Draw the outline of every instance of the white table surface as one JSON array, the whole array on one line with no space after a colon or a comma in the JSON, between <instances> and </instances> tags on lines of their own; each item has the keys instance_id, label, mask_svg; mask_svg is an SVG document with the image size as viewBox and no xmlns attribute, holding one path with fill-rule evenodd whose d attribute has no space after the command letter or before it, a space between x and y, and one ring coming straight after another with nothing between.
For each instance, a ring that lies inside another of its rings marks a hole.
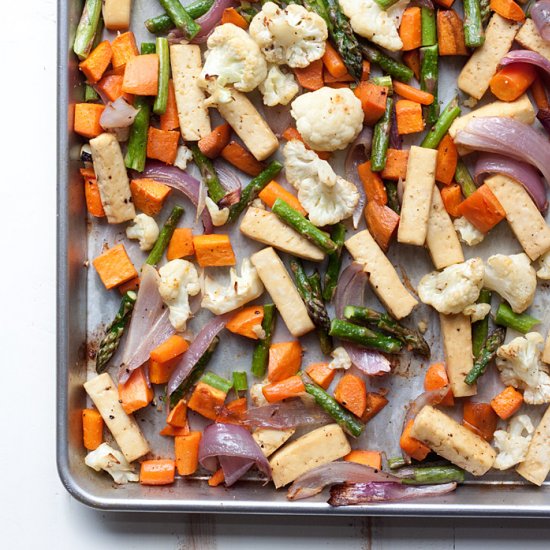
<instances>
[{"instance_id":1,"label":"white table surface","mask_svg":"<svg viewBox=\"0 0 550 550\"><path fill-rule=\"evenodd\" d=\"M532 520L379 519L217 516L108 514L88 509L69 497L57 478L54 455L55 437L55 162L56 2L52 0L27 0L16 2L2 1L3 29L0 40L2 55L2 74L0 89L3 121L0 132L0 228L3 268L0 276L1 322L0 341L1 345L0 374L3 388L0 402L2 442L0 457L0 547L14 549L46 548L87 550L98 549L251 549L310 548L424 550L516 549L520 546L532 548L549 548L547 522Z\"/></svg>"}]
</instances>

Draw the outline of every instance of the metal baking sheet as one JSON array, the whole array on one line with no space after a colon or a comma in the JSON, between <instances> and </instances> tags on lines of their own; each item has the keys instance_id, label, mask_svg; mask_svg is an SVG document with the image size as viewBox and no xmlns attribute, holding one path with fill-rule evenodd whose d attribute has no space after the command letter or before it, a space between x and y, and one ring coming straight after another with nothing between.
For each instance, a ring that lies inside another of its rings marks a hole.
<instances>
[{"instance_id":1,"label":"metal baking sheet","mask_svg":"<svg viewBox=\"0 0 550 550\"><path fill-rule=\"evenodd\" d=\"M286 490L277 490L254 479L240 482L229 490L223 487L211 488L204 482L206 471L191 479L179 479L171 487L147 487L136 484L117 486L111 482L109 476L98 474L85 466L82 444L80 412L87 404L82 384L90 373L92 363L87 356L104 323L111 319L119 300L116 292L106 293L93 269L87 269L88 261L98 255L105 244L113 245L124 238L123 228L110 226L102 221L91 226L86 221L83 189L78 172L80 141L72 132L72 106L82 98L83 88L76 59L70 50L83 3L62 1L58 5L58 284L57 459L59 475L67 490L77 499L90 506L107 510L161 511L287 514L488 516L550 516L550 492L548 487L537 488L523 482L516 475L495 473L481 480L471 478L454 493L441 498L353 507L333 508L326 504L326 492L316 498L295 502L286 501ZM390 403L368 426L363 437L352 444L386 451L388 456L396 455L404 409L409 400L421 393L423 376L427 363L405 354L391 375L369 380L370 388L388 388ZM226 332L210 367L224 376L236 368L248 369L252 344ZM416 248L401 246L390 254L392 261L415 286L421 276L433 268L426 251ZM157 456L169 456L172 452L172 440L158 436L159 426L163 425L165 413L158 407L152 406L136 415ZM487 241L474 249L464 248L468 258L477 255L485 258L496 252L509 253L521 250L504 223L500 225ZM421 305L408 322L428 321L426 338L432 349L432 361L443 359L437 318ZM150 41L155 38L142 27L143 20L162 11L155 0L135 0L133 9L134 31L139 41ZM455 84L459 64L447 66L439 86L443 105L456 93ZM242 238L236 227L230 233L239 261L261 247ZM548 292L539 290L538 301L533 308L534 315L543 320L544 330L550 325L550 316L546 307ZM301 340L307 351L304 363L319 359L315 336L310 336ZM182 226L194 225L194 208L180 197L171 197L187 206ZM137 247L125 242L135 265L141 265L144 257ZM275 341L284 341L289 336L283 323L279 321ZM202 324L203 313L189 324L190 330L197 332ZM368 291L367 303L376 305L376 299ZM341 170L341 159L337 158L335 167ZM200 421L195 416L191 421L193 426Z\"/></svg>"}]
</instances>

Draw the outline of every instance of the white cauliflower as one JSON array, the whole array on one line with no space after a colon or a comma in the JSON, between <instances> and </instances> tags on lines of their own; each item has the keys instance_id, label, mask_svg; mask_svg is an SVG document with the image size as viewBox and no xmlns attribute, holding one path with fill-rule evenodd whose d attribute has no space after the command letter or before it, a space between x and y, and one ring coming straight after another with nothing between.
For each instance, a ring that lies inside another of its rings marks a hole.
<instances>
[{"instance_id":1,"label":"white cauliflower","mask_svg":"<svg viewBox=\"0 0 550 550\"><path fill-rule=\"evenodd\" d=\"M494 463L493 467L500 470L505 470L510 468L523 461L525 458L535 429L528 415L520 415L512 418L509 423L507 430L498 430L494 432L494 443L498 453Z\"/></svg>"},{"instance_id":2,"label":"white cauliflower","mask_svg":"<svg viewBox=\"0 0 550 550\"><path fill-rule=\"evenodd\" d=\"M273 2L267 2L252 20L249 27L250 35L258 45L267 60L271 63L280 65L285 64L294 68L302 68L319 59L324 55L328 31L325 21L318 15L296 4L292 4L284 9L280 8Z\"/></svg>"},{"instance_id":3,"label":"white cauliflower","mask_svg":"<svg viewBox=\"0 0 550 550\"><path fill-rule=\"evenodd\" d=\"M143 213L136 216L133 220L134 225L127 227L126 232L127 238L139 240L140 249L143 251L147 251L152 249L159 235L159 228L154 218Z\"/></svg>"},{"instance_id":4,"label":"white cauliflower","mask_svg":"<svg viewBox=\"0 0 550 550\"><path fill-rule=\"evenodd\" d=\"M210 215L212 222L215 227L219 227L224 225L226 223L229 216L229 208L225 207L221 209L216 204L211 198L207 196L205 200L206 207Z\"/></svg>"},{"instance_id":5,"label":"white cauliflower","mask_svg":"<svg viewBox=\"0 0 550 550\"><path fill-rule=\"evenodd\" d=\"M484 275L484 267L481 258L475 258L450 266L439 272L435 271L426 275L420 280L417 290L422 302L433 306L438 312L446 314L456 314L461 312L476 301L483 285Z\"/></svg>"},{"instance_id":6,"label":"white cauliflower","mask_svg":"<svg viewBox=\"0 0 550 550\"><path fill-rule=\"evenodd\" d=\"M550 280L550 251L548 251L539 258L539 268L536 274L539 279L546 280Z\"/></svg>"},{"instance_id":7,"label":"white cauliflower","mask_svg":"<svg viewBox=\"0 0 550 550\"><path fill-rule=\"evenodd\" d=\"M200 291L200 284L198 275L195 266L186 260L178 259L169 262L159 269L160 278L158 290L164 302L169 307L169 320L173 327L178 331L184 331L186 327L186 323L191 315L188 297L197 295Z\"/></svg>"},{"instance_id":8,"label":"white cauliflower","mask_svg":"<svg viewBox=\"0 0 550 550\"><path fill-rule=\"evenodd\" d=\"M470 246L474 246L481 243L486 235L481 232L472 224L464 217L459 217L454 220L453 225L459 236L460 241Z\"/></svg>"},{"instance_id":9,"label":"white cauliflower","mask_svg":"<svg viewBox=\"0 0 550 550\"><path fill-rule=\"evenodd\" d=\"M186 170L188 163L193 159L193 155L190 149L184 145L180 145L177 150L176 160L175 158L174 166L178 167L181 170Z\"/></svg>"},{"instance_id":10,"label":"white cauliflower","mask_svg":"<svg viewBox=\"0 0 550 550\"><path fill-rule=\"evenodd\" d=\"M336 175L329 163L319 158L315 152L307 149L301 141L291 140L285 146L283 152L285 159L285 168L287 180L297 189L299 201L309 214L309 219L315 226L323 226L336 223L351 216L359 200L359 194L354 184Z\"/></svg>"},{"instance_id":11,"label":"white cauliflower","mask_svg":"<svg viewBox=\"0 0 550 550\"><path fill-rule=\"evenodd\" d=\"M541 354L544 341L543 337L537 332L531 332L522 337L518 337L498 348L496 364L500 372L502 383L524 390L524 403L536 405L550 402L550 377L548 373L548 367L540 361Z\"/></svg>"},{"instance_id":12,"label":"white cauliflower","mask_svg":"<svg viewBox=\"0 0 550 550\"><path fill-rule=\"evenodd\" d=\"M204 65L199 78L199 84L206 88L209 81L215 80L217 90L215 94L217 102L224 103L231 101L231 91L225 88L232 85L236 90L243 92L253 91L267 76L267 65L256 42L252 40L246 31L235 25L228 23L216 27L208 39Z\"/></svg>"},{"instance_id":13,"label":"white cauliflower","mask_svg":"<svg viewBox=\"0 0 550 550\"><path fill-rule=\"evenodd\" d=\"M404 46L399 35L396 23L392 16L391 9L387 11L380 7L375 0L340 0L340 5L345 15L350 19L350 23L354 31L358 34L391 51L399 51Z\"/></svg>"},{"instance_id":14,"label":"white cauliflower","mask_svg":"<svg viewBox=\"0 0 550 550\"><path fill-rule=\"evenodd\" d=\"M263 97L263 103L268 106L287 105L296 95L299 91L299 87L292 73L284 72L276 65L272 65L268 70L266 79L259 85L259 89Z\"/></svg>"},{"instance_id":15,"label":"white cauliflower","mask_svg":"<svg viewBox=\"0 0 550 550\"><path fill-rule=\"evenodd\" d=\"M462 314L469 316L472 323L482 320L490 313L491 309L491 305L484 303L477 303L466 306L463 310Z\"/></svg>"},{"instance_id":16,"label":"white cauliflower","mask_svg":"<svg viewBox=\"0 0 550 550\"><path fill-rule=\"evenodd\" d=\"M349 369L352 365L352 361L344 347L337 347L332 351L331 356L333 359L329 362L328 367L331 369L341 369L345 370Z\"/></svg>"},{"instance_id":17,"label":"white cauliflower","mask_svg":"<svg viewBox=\"0 0 550 550\"><path fill-rule=\"evenodd\" d=\"M487 289L495 291L504 299L509 302L512 309L515 313L521 313L527 309L532 303L534 299L537 283L535 270L531 265L529 257L524 253L509 256L501 254L494 255L488 258L485 270L484 285Z\"/></svg>"},{"instance_id":18,"label":"white cauliflower","mask_svg":"<svg viewBox=\"0 0 550 550\"><path fill-rule=\"evenodd\" d=\"M119 451L114 449L106 443L103 443L94 450L89 452L85 458L85 464L96 471L104 470L109 473L117 484L125 484L129 482L135 482L139 481L139 477L132 466L128 463L123 454Z\"/></svg>"},{"instance_id":19,"label":"white cauliflower","mask_svg":"<svg viewBox=\"0 0 550 550\"><path fill-rule=\"evenodd\" d=\"M264 288L255 268L251 264L250 259L244 259L241 264L241 275L239 276L233 267L230 271L230 283L226 286L220 284L206 276L204 282L204 293L201 306L215 314L220 315L236 309L257 298L263 293Z\"/></svg>"},{"instance_id":20,"label":"white cauliflower","mask_svg":"<svg viewBox=\"0 0 550 550\"><path fill-rule=\"evenodd\" d=\"M263 393L263 387L267 385L267 383L256 383L251 386L249 391L250 395L250 399L255 407L259 407L269 405L269 403L266 399Z\"/></svg>"},{"instance_id":21,"label":"white cauliflower","mask_svg":"<svg viewBox=\"0 0 550 550\"><path fill-rule=\"evenodd\" d=\"M349 88L336 89L328 87L323 87L318 90L303 94L293 101L291 107L291 115L296 121L296 127L306 144L311 148L317 151L332 151L344 149L355 139L362 129L363 125L364 115L361 102Z\"/></svg>"}]
</instances>

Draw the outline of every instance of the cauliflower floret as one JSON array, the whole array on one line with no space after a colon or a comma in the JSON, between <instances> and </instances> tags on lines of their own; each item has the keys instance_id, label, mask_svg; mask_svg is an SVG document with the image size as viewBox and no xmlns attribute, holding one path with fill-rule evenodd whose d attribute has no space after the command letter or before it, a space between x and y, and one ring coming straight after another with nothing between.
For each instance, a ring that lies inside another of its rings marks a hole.
<instances>
[{"instance_id":1,"label":"cauliflower floret","mask_svg":"<svg viewBox=\"0 0 550 550\"><path fill-rule=\"evenodd\" d=\"M461 242L465 243L470 246L474 246L481 243L484 239L485 235L481 232L470 222L464 217L460 217L455 219L453 223L454 227L458 234Z\"/></svg>"},{"instance_id":2,"label":"cauliflower floret","mask_svg":"<svg viewBox=\"0 0 550 550\"><path fill-rule=\"evenodd\" d=\"M422 302L433 306L438 312L446 314L455 314L461 312L476 301L483 285L484 273L483 261L479 258L475 258L450 266L439 272L435 271L426 275L420 280L417 291Z\"/></svg>"},{"instance_id":3,"label":"cauliflower floret","mask_svg":"<svg viewBox=\"0 0 550 550\"><path fill-rule=\"evenodd\" d=\"M325 21L318 15L294 3L284 9L280 8L273 2L267 2L262 9L252 20L249 27L249 31L251 36L259 46L266 59L271 63L280 65L286 64L294 68L302 68L307 66L312 62L321 58L325 52L325 44L328 37L328 30Z\"/></svg>"},{"instance_id":4,"label":"cauliflower floret","mask_svg":"<svg viewBox=\"0 0 550 550\"><path fill-rule=\"evenodd\" d=\"M206 207L211 217L213 225L216 227L222 226L226 223L229 216L229 208L225 207L220 209L214 201L210 197L206 197L205 201Z\"/></svg>"},{"instance_id":5,"label":"cauliflower floret","mask_svg":"<svg viewBox=\"0 0 550 550\"><path fill-rule=\"evenodd\" d=\"M215 314L220 315L236 309L257 298L263 293L264 288L255 268L252 265L249 259L244 259L241 264L241 275L239 276L233 267L230 271L230 282L228 286L224 286L214 281L208 277L205 277L204 284L204 295L201 304L201 306Z\"/></svg>"},{"instance_id":6,"label":"cauliflower floret","mask_svg":"<svg viewBox=\"0 0 550 550\"><path fill-rule=\"evenodd\" d=\"M498 348L496 364L500 371L502 383L524 390L524 403L537 405L550 402L550 377L548 373L548 367L540 361L541 352L544 341L543 337L537 332L531 332L522 337L518 337Z\"/></svg>"},{"instance_id":7,"label":"cauliflower floret","mask_svg":"<svg viewBox=\"0 0 550 550\"><path fill-rule=\"evenodd\" d=\"M177 150L176 160L175 158L174 166L178 167L181 170L186 170L188 163L193 159L193 155L190 149L184 145L180 145Z\"/></svg>"},{"instance_id":8,"label":"cauliflower floret","mask_svg":"<svg viewBox=\"0 0 550 550\"><path fill-rule=\"evenodd\" d=\"M272 65L269 69L265 81L259 84L259 89L263 97L263 103L268 106L282 105L286 105L295 97L299 90L299 87L292 73L284 72L276 65Z\"/></svg>"},{"instance_id":9,"label":"cauliflower floret","mask_svg":"<svg viewBox=\"0 0 550 550\"><path fill-rule=\"evenodd\" d=\"M237 90L244 92L253 91L267 76L267 65L256 42L252 40L246 31L230 23L217 26L206 42L208 49L205 54L205 62L199 78L199 84L206 88L209 80L215 79L218 94L214 93L217 102L224 103L231 101L231 91L225 88L232 85Z\"/></svg>"},{"instance_id":10,"label":"cauliflower floret","mask_svg":"<svg viewBox=\"0 0 550 550\"><path fill-rule=\"evenodd\" d=\"M527 309L532 303L534 299L537 284L536 273L530 262L528 256L524 253L509 256L501 254L494 255L488 258L485 270L484 285L487 289L495 291L504 299L509 302L512 309L515 313L521 313Z\"/></svg>"},{"instance_id":11,"label":"cauliflower floret","mask_svg":"<svg viewBox=\"0 0 550 550\"><path fill-rule=\"evenodd\" d=\"M379 6L375 0L340 0L340 5L345 15L350 19L350 23L354 31L358 34L369 39L373 42L391 51L397 51L402 49L403 44L398 32L396 24L390 10L386 11Z\"/></svg>"},{"instance_id":12,"label":"cauliflower floret","mask_svg":"<svg viewBox=\"0 0 550 550\"><path fill-rule=\"evenodd\" d=\"M139 481L139 477L132 466L128 463L123 454L119 451L114 449L106 443L102 443L99 447L88 453L85 459L85 464L94 470L99 471L103 470L109 473L117 484L125 484L129 482L135 482Z\"/></svg>"},{"instance_id":13,"label":"cauliflower floret","mask_svg":"<svg viewBox=\"0 0 550 550\"><path fill-rule=\"evenodd\" d=\"M126 234L129 239L134 239L139 240L140 249L143 251L147 251L152 249L159 235L159 228L156 222L152 217L142 213L137 215L133 220L134 225L127 227Z\"/></svg>"},{"instance_id":14,"label":"cauliflower floret","mask_svg":"<svg viewBox=\"0 0 550 550\"><path fill-rule=\"evenodd\" d=\"M267 385L267 381L266 383L259 383L253 384L250 388L249 392L250 394L250 398L252 402L255 407L259 407L269 405L269 403L266 399L263 393L263 387Z\"/></svg>"},{"instance_id":15,"label":"cauliflower floret","mask_svg":"<svg viewBox=\"0 0 550 550\"><path fill-rule=\"evenodd\" d=\"M500 470L505 470L521 462L525 459L533 433L535 429L528 415L519 415L511 419L508 426L508 430L498 430L494 432L494 443L498 453L494 463L493 467Z\"/></svg>"},{"instance_id":16,"label":"cauliflower floret","mask_svg":"<svg viewBox=\"0 0 550 550\"><path fill-rule=\"evenodd\" d=\"M546 280L550 280L550 251L542 255L539 259L539 270L535 273L539 279Z\"/></svg>"},{"instance_id":17,"label":"cauliflower floret","mask_svg":"<svg viewBox=\"0 0 550 550\"><path fill-rule=\"evenodd\" d=\"M304 141L309 147L317 151L332 151L345 149L357 136L363 128L364 113L360 101L349 88L335 89L328 87L323 87L318 90L303 94L293 101L291 107L291 115L296 121L296 126Z\"/></svg>"},{"instance_id":18,"label":"cauliflower floret","mask_svg":"<svg viewBox=\"0 0 550 550\"><path fill-rule=\"evenodd\" d=\"M164 302L169 307L169 320L173 327L178 331L184 331L186 327L186 323L191 315L188 298L197 295L200 291L200 284L198 275L195 266L187 260L177 259L169 262L159 269L160 278L159 285L159 292Z\"/></svg>"},{"instance_id":19,"label":"cauliflower floret","mask_svg":"<svg viewBox=\"0 0 550 550\"><path fill-rule=\"evenodd\" d=\"M288 181L297 189L299 201L309 213L309 220L318 227L336 223L352 215L359 200L359 194L354 184L336 175L328 162L321 160L315 152L307 149L301 141L291 140L285 146L283 152L285 159L285 170Z\"/></svg>"},{"instance_id":20,"label":"cauliflower floret","mask_svg":"<svg viewBox=\"0 0 550 550\"><path fill-rule=\"evenodd\" d=\"M328 367L331 369L341 369L345 370L349 369L352 365L352 361L344 347L337 347L332 351L331 356L333 359L329 362Z\"/></svg>"},{"instance_id":21,"label":"cauliflower floret","mask_svg":"<svg viewBox=\"0 0 550 550\"><path fill-rule=\"evenodd\" d=\"M463 309L462 314L469 316L472 323L482 320L489 314L491 310L491 305L484 303L477 304L478 303L469 305Z\"/></svg>"}]
</instances>

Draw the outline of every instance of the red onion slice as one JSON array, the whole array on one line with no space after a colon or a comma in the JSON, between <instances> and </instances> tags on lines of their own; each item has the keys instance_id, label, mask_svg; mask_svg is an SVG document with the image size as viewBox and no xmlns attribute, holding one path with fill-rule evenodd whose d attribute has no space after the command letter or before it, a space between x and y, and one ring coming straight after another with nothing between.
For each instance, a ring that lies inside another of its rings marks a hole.
<instances>
[{"instance_id":1,"label":"red onion slice","mask_svg":"<svg viewBox=\"0 0 550 550\"><path fill-rule=\"evenodd\" d=\"M434 390L426 391L422 393L414 400L409 403L403 424L403 429L409 421L413 419L424 406L429 405L437 405L444 399L450 389L450 385L446 385L441 388Z\"/></svg>"},{"instance_id":2,"label":"red onion slice","mask_svg":"<svg viewBox=\"0 0 550 550\"><path fill-rule=\"evenodd\" d=\"M174 166L169 166L159 161L149 161L140 175L140 177L149 177L161 182L181 192L192 202L195 207L199 207L200 182L196 179L185 172ZM204 233L213 233L213 224L209 213L206 208L202 213L202 220L204 229Z\"/></svg>"},{"instance_id":3,"label":"red onion slice","mask_svg":"<svg viewBox=\"0 0 550 550\"><path fill-rule=\"evenodd\" d=\"M225 482L228 487L236 482L254 463L266 476L271 477L271 469L268 461L251 435L245 428L232 424L214 423L205 428L199 447L199 462L205 468L214 472L218 466L218 461L224 472Z\"/></svg>"},{"instance_id":4,"label":"red onion slice","mask_svg":"<svg viewBox=\"0 0 550 550\"><path fill-rule=\"evenodd\" d=\"M464 146L481 151L490 152L499 154L505 151L508 157L534 165L541 171L547 181L550 182L550 143L538 132L529 126L510 118L498 117L474 118L469 122L464 130L458 132L455 140L456 144Z\"/></svg>"},{"instance_id":5,"label":"red onion slice","mask_svg":"<svg viewBox=\"0 0 550 550\"><path fill-rule=\"evenodd\" d=\"M224 10L228 8L237 6L239 4L234 0L216 0L208 12L199 18L196 19L196 23L200 25L201 29L197 35L191 40L191 43L200 44L205 43L208 37L215 27L220 23Z\"/></svg>"},{"instance_id":6,"label":"red onion slice","mask_svg":"<svg viewBox=\"0 0 550 550\"><path fill-rule=\"evenodd\" d=\"M342 461L329 463L313 469L296 479L292 485L288 488L287 497L290 500L297 500L311 497L316 495L329 485L344 483L367 483L371 482L384 483L400 483L399 479L394 476L383 472L362 464Z\"/></svg>"},{"instance_id":7,"label":"red onion slice","mask_svg":"<svg viewBox=\"0 0 550 550\"><path fill-rule=\"evenodd\" d=\"M107 103L107 104L100 118L100 124L104 129L109 130L123 128L127 128L133 124L135 118L139 111L131 105L127 103L123 97L119 97L116 101Z\"/></svg>"},{"instance_id":8,"label":"red onion slice","mask_svg":"<svg viewBox=\"0 0 550 550\"><path fill-rule=\"evenodd\" d=\"M451 483L436 485L413 486L396 483L380 483L373 482L369 483L362 483L339 485L332 488L330 498L328 502L331 506L339 506L356 505L390 501L399 501L419 498L436 497L447 494L455 490L457 485L456 483Z\"/></svg>"},{"instance_id":9,"label":"red onion slice","mask_svg":"<svg viewBox=\"0 0 550 550\"><path fill-rule=\"evenodd\" d=\"M541 37L546 41L550 41L550 0L540 0L531 6L530 10L530 14L534 22Z\"/></svg>"},{"instance_id":10,"label":"red onion slice","mask_svg":"<svg viewBox=\"0 0 550 550\"><path fill-rule=\"evenodd\" d=\"M532 165L505 157L506 156L490 153L481 153L476 161L474 177L478 186L481 185L486 177L491 174L503 174L513 179L523 185L537 206L540 211L545 211L548 206L545 186L538 172Z\"/></svg>"},{"instance_id":11,"label":"red onion slice","mask_svg":"<svg viewBox=\"0 0 550 550\"><path fill-rule=\"evenodd\" d=\"M291 401L282 402L249 409L246 414L242 424L252 428L265 428L282 429L330 423L331 418L316 405L309 407L304 404L301 399L295 399Z\"/></svg>"},{"instance_id":12,"label":"red onion slice","mask_svg":"<svg viewBox=\"0 0 550 550\"><path fill-rule=\"evenodd\" d=\"M505 55L500 61L500 65L504 66L515 63L526 63L534 65L540 68L550 75L550 61L538 53L530 50L512 50Z\"/></svg>"},{"instance_id":13,"label":"red onion slice","mask_svg":"<svg viewBox=\"0 0 550 550\"><path fill-rule=\"evenodd\" d=\"M225 326L230 317L234 312L215 317L208 322L201 330L196 337L177 365L167 385L167 392L170 396L187 377L197 362L207 350L214 339Z\"/></svg>"},{"instance_id":14,"label":"red onion slice","mask_svg":"<svg viewBox=\"0 0 550 550\"><path fill-rule=\"evenodd\" d=\"M229 206L237 202L240 198L242 187L242 182L232 169L225 163L219 159L216 159L213 164L221 184L231 197L229 200L226 195L222 200L225 206Z\"/></svg>"},{"instance_id":15,"label":"red onion slice","mask_svg":"<svg viewBox=\"0 0 550 550\"><path fill-rule=\"evenodd\" d=\"M546 108L541 108L543 109L538 109L537 114L536 116L539 121L546 131L546 132L550 134L550 109Z\"/></svg>"}]
</instances>

